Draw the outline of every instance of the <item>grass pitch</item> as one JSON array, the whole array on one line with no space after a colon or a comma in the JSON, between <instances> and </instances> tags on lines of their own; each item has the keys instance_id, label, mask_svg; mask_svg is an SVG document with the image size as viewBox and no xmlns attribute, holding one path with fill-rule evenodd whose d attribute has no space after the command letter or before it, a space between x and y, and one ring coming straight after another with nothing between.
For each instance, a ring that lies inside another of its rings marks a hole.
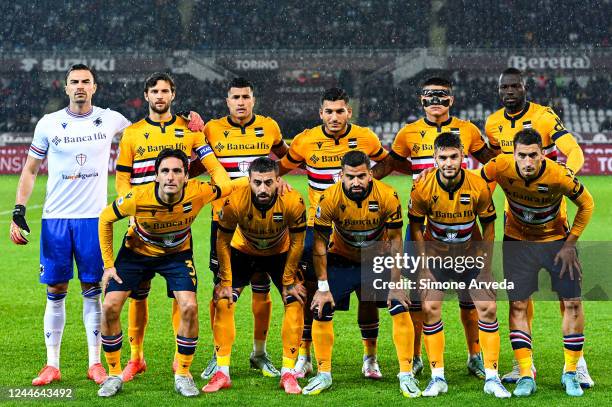
<instances>
[{"instance_id":1,"label":"grass pitch","mask_svg":"<svg viewBox=\"0 0 612 407\"><path fill-rule=\"evenodd\" d=\"M233 389L188 400L174 393L171 366L175 344L170 321L171 301L166 297L164 278L156 277L150 296L150 320L145 341L145 353L148 366L147 372L126 385L118 396L106 402L96 397L97 385L86 379L87 351L82 318L82 302L77 281L72 281L67 300L67 319L63 340L61 363L62 381L50 387L74 389L75 398L69 405L191 405L203 403L210 405L320 405L337 406L390 405L396 403L415 405L467 405L479 403L528 406L545 405L592 406L609 404L612 380L609 362L612 358L609 336L612 319L609 302L585 302L585 310L587 319L585 353L596 386L579 399L569 399L561 388L560 377L563 361L559 307L555 301L541 301L536 304L533 338L535 360L538 371L538 391L532 398L498 401L482 392L483 382L468 375L465 368L466 348L457 304L451 301L445 304L443 317L446 335L446 374L450 392L435 399L405 399L400 395L396 376L398 367L392 342L390 316L382 309L379 342L379 359L384 378L377 382L365 380L360 373L362 348L359 329L356 322L355 299L351 311L335 313L334 322L336 337L333 358L333 386L331 390L312 398L287 396L278 387L277 379L264 378L257 372L249 369L248 359L252 346L252 317L250 309L250 290L246 290L239 301L236 314L237 337L232 356ZM23 247L13 245L8 238L8 230L18 176L1 176L0 181L0 215L5 237L0 243L2 258L0 265L0 312L2 327L0 331L0 358L3 368L0 374L0 403L12 405L40 404L43 400L9 400L8 388L28 387L46 360L42 327L42 318L46 301L44 286L38 283L40 221L46 177L40 176L28 206L27 218L32 230L30 245ZM200 341L192 369L197 384L201 387L205 383L198 377L212 353L212 336L209 323L208 304L211 294L211 275L208 270L209 232L210 215L205 209L193 227L196 266L200 277ZM609 177L581 177L597 202L595 214L581 240L596 241L610 240L609 233L612 222L612 184ZM280 296L273 290L273 316L269 335L268 350L279 369L281 360L280 328L282 312ZM511 366L512 353L508 339L507 304L501 301L498 305L502 344L500 360L501 372L506 372ZM408 177L396 176L385 180L396 188L406 209L411 183ZM288 181L307 198L305 176L289 176ZM127 225L123 221L115 226L116 249ZM495 193L496 206L500 212L503 207L503 195L498 187ZM123 350L123 365L129 360L129 347L126 340ZM427 366L421 378L421 389L426 386L429 376ZM113 177L109 181L109 200L114 196ZM497 238L502 237L502 222L497 220ZM62 400L45 400L50 405L65 404ZM123 330L127 330L127 312L123 312ZM575 207L569 204L572 215Z\"/></svg>"}]
</instances>

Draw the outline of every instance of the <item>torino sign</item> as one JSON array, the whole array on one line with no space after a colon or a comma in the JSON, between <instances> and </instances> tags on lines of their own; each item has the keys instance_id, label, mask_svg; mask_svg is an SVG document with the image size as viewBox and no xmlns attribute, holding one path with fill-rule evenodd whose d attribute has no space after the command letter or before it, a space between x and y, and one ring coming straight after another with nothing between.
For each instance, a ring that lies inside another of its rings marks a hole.
<instances>
[{"instance_id":1,"label":"torino sign","mask_svg":"<svg viewBox=\"0 0 612 407\"><path fill-rule=\"evenodd\" d=\"M589 57L585 55L579 56L540 56L534 57L530 56L512 55L508 61L508 66L522 70L531 69L591 69L591 61Z\"/></svg>"}]
</instances>

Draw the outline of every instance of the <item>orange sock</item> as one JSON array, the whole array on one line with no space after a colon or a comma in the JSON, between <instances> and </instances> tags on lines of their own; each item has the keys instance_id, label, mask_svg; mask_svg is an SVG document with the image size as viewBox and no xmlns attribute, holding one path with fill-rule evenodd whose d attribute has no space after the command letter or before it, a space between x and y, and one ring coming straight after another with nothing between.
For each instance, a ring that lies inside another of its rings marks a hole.
<instances>
[{"instance_id":1,"label":"orange sock","mask_svg":"<svg viewBox=\"0 0 612 407\"><path fill-rule=\"evenodd\" d=\"M425 347L429 361L430 366L432 370L432 376L434 376L435 369L443 369L444 367L444 358L445 338L442 320L433 324L423 324L423 328ZM442 377L443 375L443 370L442 371Z\"/></svg>"},{"instance_id":2,"label":"orange sock","mask_svg":"<svg viewBox=\"0 0 612 407\"><path fill-rule=\"evenodd\" d=\"M295 301L286 305L283 319L281 332L283 348L283 368L287 368L292 369L295 365L295 361L298 355L298 350L303 328L303 311L302 306L299 302Z\"/></svg>"},{"instance_id":3,"label":"orange sock","mask_svg":"<svg viewBox=\"0 0 612 407\"><path fill-rule=\"evenodd\" d=\"M409 313L404 311L392 316L393 336L393 342L395 346L397 356L399 363L399 371L405 373L412 372L413 359L414 353L414 327Z\"/></svg>"},{"instance_id":4,"label":"orange sock","mask_svg":"<svg viewBox=\"0 0 612 407\"><path fill-rule=\"evenodd\" d=\"M131 354L130 360L141 360L144 358L143 347L144 338L146 327L148 323L149 314L148 309L148 302L147 298L139 300L130 298L128 306L128 332Z\"/></svg>"},{"instance_id":5,"label":"orange sock","mask_svg":"<svg viewBox=\"0 0 612 407\"><path fill-rule=\"evenodd\" d=\"M318 365L318 373L324 372L329 373L331 372L331 363L334 340L334 336L333 321L320 321L314 320L313 323L312 333L313 343Z\"/></svg>"},{"instance_id":6,"label":"orange sock","mask_svg":"<svg viewBox=\"0 0 612 407\"><path fill-rule=\"evenodd\" d=\"M109 369L109 375L114 376L120 376L122 372L121 363L121 351L123 336L122 332L118 332L120 333L116 335L101 335L101 340L102 346Z\"/></svg>"},{"instance_id":7,"label":"orange sock","mask_svg":"<svg viewBox=\"0 0 612 407\"><path fill-rule=\"evenodd\" d=\"M177 336L179 327L181 319L180 309L179 308L178 303L176 299L173 299L172 306L172 317L171 315L172 321L173 332L175 339ZM175 353L174 360L178 361L178 346L179 345L175 344Z\"/></svg>"},{"instance_id":8,"label":"orange sock","mask_svg":"<svg viewBox=\"0 0 612 407\"><path fill-rule=\"evenodd\" d=\"M189 370L192 363L198 340L198 337L190 338L177 335L176 338L177 352L176 357L177 363L177 367L176 374L182 376L190 376Z\"/></svg>"},{"instance_id":9,"label":"orange sock","mask_svg":"<svg viewBox=\"0 0 612 407\"><path fill-rule=\"evenodd\" d=\"M485 369L498 371L498 363L500 348L500 338L498 321L496 320L490 323L478 320L480 343L482 347L483 356Z\"/></svg>"},{"instance_id":10,"label":"orange sock","mask_svg":"<svg viewBox=\"0 0 612 407\"><path fill-rule=\"evenodd\" d=\"M234 316L235 308L235 304L233 303L228 307L229 303L227 299L222 299L217 302L216 307L213 334L216 354L217 354L218 365L221 366L220 360L227 364L224 366L229 366L229 360L236 333Z\"/></svg>"},{"instance_id":11,"label":"orange sock","mask_svg":"<svg viewBox=\"0 0 612 407\"><path fill-rule=\"evenodd\" d=\"M272 306L271 297L269 292L263 293L253 292L252 297L252 311L254 319L254 337L255 351L260 354L265 352L265 345L270 324Z\"/></svg>"},{"instance_id":12,"label":"orange sock","mask_svg":"<svg viewBox=\"0 0 612 407\"><path fill-rule=\"evenodd\" d=\"M460 302L460 313L469 354L471 355L475 355L481 352L481 348L479 340L478 317L477 311L473 303L466 303Z\"/></svg>"},{"instance_id":13,"label":"orange sock","mask_svg":"<svg viewBox=\"0 0 612 407\"><path fill-rule=\"evenodd\" d=\"M577 364L582 354L583 347L584 343L584 335L581 333L577 333L563 336L564 346L565 372L575 372L576 370Z\"/></svg>"},{"instance_id":14,"label":"orange sock","mask_svg":"<svg viewBox=\"0 0 612 407\"><path fill-rule=\"evenodd\" d=\"M214 301L211 297L210 303L209 301L209 306L210 324L211 330L212 330L214 326L215 310L216 310Z\"/></svg>"}]
</instances>

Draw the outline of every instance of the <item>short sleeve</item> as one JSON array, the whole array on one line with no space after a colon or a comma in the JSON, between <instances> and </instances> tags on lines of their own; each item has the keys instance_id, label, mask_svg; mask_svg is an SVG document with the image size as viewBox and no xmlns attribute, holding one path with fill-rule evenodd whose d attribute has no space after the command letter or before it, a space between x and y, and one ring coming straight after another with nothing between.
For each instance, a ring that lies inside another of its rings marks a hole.
<instances>
[{"instance_id":1,"label":"short sleeve","mask_svg":"<svg viewBox=\"0 0 612 407\"><path fill-rule=\"evenodd\" d=\"M301 140L308 133L302 132L296 136L290 144L289 149L287 153L281 160L281 165L285 168L297 168L301 163L305 161L304 155L301 150L303 148Z\"/></svg>"},{"instance_id":2,"label":"short sleeve","mask_svg":"<svg viewBox=\"0 0 612 407\"><path fill-rule=\"evenodd\" d=\"M404 128L398 132L393 142L391 149L391 153L394 158L409 158L411 154L410 147L408 144L407 137L408 132Z\"/></svg>"},{"instance_id":3,"label":"short sleeve","mask_svg":"<svg viewBox=\"0 0 612 407\"><path fill-rule=\"evenodd\" d=\"M410 196L408 215L410 221L417 223L424 223L428 210L426 202L428 202L422 198L420 188L417 186L423 183L423 181L420 183L414 183L411 191Z\"/></svg>"},{"instance_id":4,"label":"short sleeve","mask_svg":"<svg viewBox=\"0 0 612 407\"><path fill-rule=\"evenodd\" d=\"M235 230L238 224L237 214L231 203L230 198L226 198L219 212L219 217L218 226L220 230L226 233L234 233Z\"/></svg>"},{"instance_id":5,"label":"short sleeve","mask_svg":"<svg viewBox=\"0 0 612 407\"><path fill-rule=\"evenodd\" d=\"M470 122L468 124L468 131L470 139L469 153L472 154L476 153L480 151L485 147L485 143L483 139L480 131L477 126Z\"/></svg>"},{"instance_id":6,"label":"short sleeve","mask_svg":"<svg viewBox=\"0 0 612 407\"><path fill-rule=\"evenodd\" d=\"M291 204L289 214L289 220L288 225L290 233L297 233L302 232L306 230L306 226L307 216L305 204L303 198L298 194L300 193L295 192L295 198L291 200Z\"/></svg>"},{"instance_id":7,"label":"short sleeve","mask_svg":"<svg viewBox=\"0 0 612 407\"><path fill-rule=\"evenodd\" d=\"M483 183L478 195L478 199L476 207L476 210L481 223L486 223L494 221L496 218L496 212L492 197L491 191L486 183Z\"/></svg>"},{"instance_id":8,"label":"short sleeve","mask_svg":"<svg viewBox=\"0 0 612 407\"><path fill-rule=\"evenodd\" d=\"M48 127L45 123L45 116L38 122L35 128L33 139L28 152L28 155L41 160L45 158L48 150L49 144L48 138L45 129Z\"/></svg>"},{"instance_id":9,"label":"short sleeve","mask_svg":"<svg viewBox=\"0 0 612 407\"><path fill-rule=\"evenodd\" d=\"M367 128L367 133L369 141L370 149L369 154L368 154L371 159L377 162L381 161L387 157L389 153L382 145L378 136L371 130Z\"/></svg>"},{"instance_id":10,"label":"short sleeve","mask_svg":"<svg viewBox=\"0 0 612 407\"><path fill-rule=\"evenodd\" d=\"M397 192L392 191L387 200L387 212L388 214L385 221L385 226L389 229L395 229L403 227L403 222L401 204Z\"/></svg>"},{"instance_id":11,"label":"short sleeve","mask_svg":"<svg viewBox=\"0 0 612 407\"><path fill-rule=\"evenodd\" d=\"M314 222L314 226L315 230L317 230L328 233L331 232L333 220L334 220L334 204L331 199L326 198L326 194L324 192L320 197L316 210Z\"/></svg>"}]
</instances>

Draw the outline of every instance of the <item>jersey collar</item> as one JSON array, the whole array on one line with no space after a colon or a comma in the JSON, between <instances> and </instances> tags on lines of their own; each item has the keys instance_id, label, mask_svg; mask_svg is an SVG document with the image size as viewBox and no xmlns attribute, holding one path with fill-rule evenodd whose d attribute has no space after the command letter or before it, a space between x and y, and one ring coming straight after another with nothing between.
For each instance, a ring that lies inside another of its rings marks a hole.
<instances>
[{"instance_id":1,"label":"jersey collar","mask_svg":"<svg viewBox=\"0 0 612 407\"><path fill-rule=\"evenodd\" d=\"M182 194L180 199L176 202L172 204L165 203L161 198L159 195L159 184L156 180L155 183L155 197L157 202L161 205L167 208L171 213L175 205L179 204L183 201L185 193L185 189L187 188L187 182L186 182L182 191Z\"/></svg>"},{"instance_id":2,"label":"jersey collar","mask_svg":"<svg viewBox=\"0 0 612 407\"><path fill-rule=\"evenodd\" d=\"M71 117L76 118L84 118L88 117L92 114L94 109L93 104L91 108L89 111L82 114L72 112L69 107L66 107L65 110L66 114Z\"/></svg>"},{"instance_id":3,"label":"jersey collar","mask_svg":"<svg viewBox=\"0 0 612 407\"><path fill-rule=\"evenodd\" d=\"M448 116L450 117L445 121L441 123L438 126L438 124L427 119L427 117L424 117L423 119L426 124L432 127L436 127L440 132L442 127L450 125L450 124L452 121L453 117L452 116Z\"/></svg>"},{"instance_id":4,"label":"jersey collar","mask_svg":"<svg viewBox=\"0 0 612 407\"><path fill-rule=\"evenodd\" d=\"M520 178L524 180L525 184L526 188L527 187L534 182L541 178L544 173L546 169L546 159L544 159L541 166L540 170L536 177L533 178L529 180L525 179L521 174L518 166L515 161L515 169L517 174Z\"/></svg>"},{"instance_id":5,"label":"jersey collar","mask_svg":"<svg viewBox=\"0 0 612 407\"><path fill-rule=\"evenodd\" d=\"M254 113L252 117L244 126L243 126L238 123L234 122L231 117L232 116L227 116L227 120L230 125L234 127L237 127L243 129L250 126L254 123L256 119L256 115Z\"/></svg>"},{"instance_id":6,"label":"jersey collar","mask_svg":"<svg viewBox=\"0 0 612 407\"><path fill-rule=\"evenodd\" d=\"M352 128L352 126L349 122L347 125L346 131L338 137L337 138L327 132L325 128L325 125L321 125L321 127L322 131L325 136L334 140L338 143L338 141L349 134Z\"/></svg>"},{"instance_id":7,"label":"jersey collar","mask_svg":"<svg viewBox=\"0 0 612 407\"><path fill-rule=\"evenodd\" d=\"M439 168L436 172L436 179L438 183L442 189L450 194L452 194L461 188L465 178L465 171L462 167L460 170L460 175L459 173L460 178L458 182L451 188L450 188L441 181L440 174L440 170Z\"/></svg>"},{"instance_id":8,"label":"jersey collar","mask_svg":"<svg viewBox=\"0 0 612 407\"><path fill-rule=\"evenodd\" d=\"M511 121L515 121L520 119L521 118L526 114L530 107L530 102L526 102L525 106L522 111L517 114L513 115L514 116L509 115L505 108L504 109L504 116L507 120Z\"/></svg>"},{"instance_id":9,"label":"jersey collar","mask_svg":"<svg viewBox=\"0 0 612 407\"><path fill-rule=\"evenodd\" d=\"M168 126L172 125L176 120L176 116L173 114L170 120L165 122L157 122L153 120L149 117L147 116L144 120L149 124L155 126L157 126L163 129Z\"/></svg>"},{"instance_id":10,"label":"jersey collar","mask_svg":"<svg viewBox=\"0 0 612 407\"><path fill-rule=\"evenodd\" d=\"M266 205L262 206L257 204L253 193L251 190L251 203L252 201L254 207L262 213L262 217L265 217L266 212L274 206L278 198L278 190L277 192L270 203Z\"/></svg>"}]
</instances>

